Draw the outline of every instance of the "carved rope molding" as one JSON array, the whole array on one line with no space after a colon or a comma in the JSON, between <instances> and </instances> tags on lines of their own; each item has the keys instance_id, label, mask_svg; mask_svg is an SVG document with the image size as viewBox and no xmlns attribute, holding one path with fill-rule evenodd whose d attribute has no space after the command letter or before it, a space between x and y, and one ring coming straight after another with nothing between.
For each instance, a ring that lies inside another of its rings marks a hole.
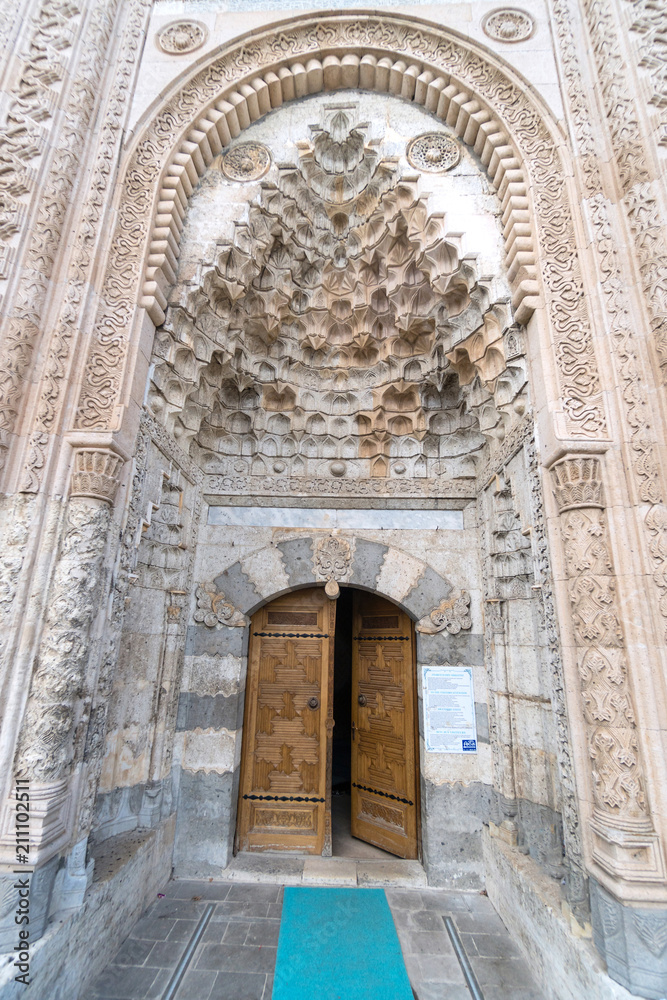
<instances>
[{"instance_id":1,"label":"carved rope molding","mask_svg":"<svg viewBox=\"0 0 667 1000\"><path fill-rule=\"evenodd\" d=\"M560 516L569 596L591 775L594 807L591 822L593 860L609 875L632 882L658 883L665 879L660 847L651 816L633 701L629 683L624 639L604 506L600 459L574 456L562 459L551 468L552 484Z\"/></svg>"},{"instance_id":2,"label":"carved rope molding","mask_svg":"<svg viewBox=\"0 0 667 1000\"><path fill-rule=\"evenodd\" d=\"M193 186L216 154L247 125L286 101L325 90L356 86L408 98L442 119L479 155L501 200L507 245L508 273L518 320L524 323L540 301L536 267L536 242L548 264L542 275L553 331L560 393L569 435L594 438L607 432L565 178L566 172L557 140L519 80L443 32L395 18L322 16L266 33L221 54L179 90L148 127L136 146L125 177L124 190L102 289L101 302L76 418L78 428L93 429L111 427L119 394L137 290L146 263L142 303L157 324L164 320L165 291L174 280L182 221ZM532 217L539 221L538 234L533 233Z\"/></svg>"}]
</instances>

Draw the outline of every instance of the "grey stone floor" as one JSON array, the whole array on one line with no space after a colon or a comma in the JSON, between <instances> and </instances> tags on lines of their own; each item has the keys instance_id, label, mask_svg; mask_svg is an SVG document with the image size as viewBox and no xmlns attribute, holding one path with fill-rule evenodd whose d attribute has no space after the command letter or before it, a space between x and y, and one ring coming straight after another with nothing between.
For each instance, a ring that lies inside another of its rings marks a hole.
<instances>
[{"instance_id":1,"label":"grey stone floor","mask_svg":"<svg viewBox=\"0 0 667 1000\"><path fill-rule=\"evenodd\" d=\"M114 958L86 994L86 1000L160 1000L174 970L208 902L217 906L177 993L177 1000L270 1000L282 906L283 886L268 884L234 884L219 882L171 881L163 898L156 901L138 922ZM471 1000L441 916L453 916L486 1000L544 1000L525 963L488 899L482 895L433 889L386 889L414 993L418 1000ZM377 1000L382 1000L380 983Z\"/></svg>"}]
</instances>

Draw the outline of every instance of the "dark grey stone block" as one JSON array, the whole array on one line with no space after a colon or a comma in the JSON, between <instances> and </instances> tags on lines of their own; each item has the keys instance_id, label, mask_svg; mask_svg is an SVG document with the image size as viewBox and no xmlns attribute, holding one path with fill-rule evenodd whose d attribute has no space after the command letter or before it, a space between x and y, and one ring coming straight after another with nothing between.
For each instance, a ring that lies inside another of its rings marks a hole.
<instances>
[{"instance_id":1,"label":"dark grey stone block","mask_svg":"<svg viewBox=\"0 0 667 1000\"><path fill-rule=\"evenodd\" d=\"M92 997L101 1000L109 1000L109 998L118 998L118 1000L133 1000L144 997L154 982L159 970L155 968L145 968L134 966L118 966L111 964L105 969L95 982L92 989Z\"/></svg>"},{"instance_id":2,"label":"dark grey stone block","mask_svg":"<svg viewBox=\"0 0 667 1000\"><path fill-rule=\"evenodd\" d=\"M2 909L0 913L0 953L13 952L14 947L20 943L18 936L19 926L14 922L20 898L19 892L26 888L23 884L27 879L29 892L30 945L33 945L42 936L47 922L56 875L62 861L57 855L31 874L27 875L10 873L0 876L0 899L2 899Z\"/></svg>"},{"instance_id":3,"label":"dark grey stone block","mask_svg":"<svg viewBox=\"0 0 667 1000\"><path fill-rule=\"evenodd\" d=\"M204 970L188 969L185 974L174 999L177 1000L193 1000L194 997L198 1000L208 1000L217 975L214 971Z\"/></svg>"},{"instance_id":4,"label":"dark grey stone block","mask_svg":"<svg viewBox=\"0 0 667 1000\"><path fill-rule=\"evenodd\" d=\"M186 634L185 651L186 655L222 655L243 656L247 648L248 628L223 626L211 628L203 624L189 625Z\"/></svg>"},{"instance_id":5,"label":"dark grey stone block","mask_svg":"<svg viewBox=\"0 0 667 1000\"><path fill-rule=\"evenodd\" d=\"M408 956L408 961L416 962L420 978L427 982L438 982L446 985L445 996L450 997L449 984L464 984L465 980L458 960L454 954L444 955L430 955Z\"/></svg>"},{"instance_id":6,"label":"dark grey stone block","mask_svg":"<svg viewBox=\"0 0 667 1000\"><path fill-rule=\"evenodd\" d=\"M245 941L245 945L266 946L277 947L280 928L280 922L276 920L265 920L263 921L256 921L251 924Z\"/></svg>"},{"instance_id":7,"label":"dark grey stone block","mask_svg":"<svg viewBox=\"0 0 667 1000\"><path fill-rule=\"evenodd\" d=\"M281 896L281 886L277 884L273 885L245 883L231 886L226 899L232 901L271 903L277 902Z\"/></svg>"},{"instance_id":8,"label":"dark grey stone block","mask_svg":"<svg viewBox=\"0 0 667 1000\"><path fill-rule=\"evenodd\" d=\"M409 913L408 926L413 929L424 931L440 932L444 927L441 915L426 909L420 909Z\"/></svg>"},{"instance_id":9,"label":"dark grey stone block","mask_svg":"<svg viewBox=\"0 0 667 1000\"><path fill-rule=\"evenodd\" d=\"M481 832L483 825L491 818L494 799L492 787L481 783L436 785L429 781L423 781L422 787L423 817L423 848L425 865L428 875L429 885L465 889L481 889L484 885L484 866L482 854Z\"/></svg>"},{"instance_id":10,"label":"dark grey stone block","mask_svg":"<svg viewBox=\"0 0 667 1000\"><path fill-rule=\"evenodd\" d=\"M521 954L518 949L508 937L507 933L484 933L474 932L466 934L461 934L461 939L468 954L489 958L521 958Z\"/></svg>"},{"instance_id":11,"label":"dark grey stone block","mask_svg":"<svg viewBox=\"0 0 667 1000\"><path fill-rule=\"evenodd\" d=\"M406 954L437 955L446 953L453 954L451 945L442 919L439 928L432 930L409 930L404 936L405 945L403 949Z\"/></svg>"},{"instance_id":12,"label":"dark grey stone block","mask_svg":"<svg viewBox=\"0 0 667 1000\"><path fill-rule=\"evenodd\" d=\"M488 706L484 703L475 702L475 710L477 737L478 742L483 743L489 743L489 731Z\"/></svg>"},{"instance_id":13,"label":"dark grey stone block","mask_svg":"<svg viewBox=\"0 0 667 1000\"><path fill-rule=\"evenodd\" d=\"M494 986L504 989L507 996L514 996L517 990L534 988L536 984L526 965L521 961L515 959L497 958L490 958L471 956L471 963L480 986L484 989L485 987Z\"/></svg>"},{"instance_id":14,"label":"dark grey stone block","mask_svg":"<svg viewBox=\"0 0 667 1000\"><path fill-rule=\"evenodd\" d=\"M118 965L143 965L155 945L155 941L130 936L123 944L113 959L113 964Z\"/></svg>"},{"instance_id":15,"label":"dark grey stone block","mask_svg":"<svg viewBox=\"0 0 667 1000\"><path fill-rule=\"evenodd\" d=\"M203 946L199 957L196 961L196 969L216 969L221 971L255 973L272 973L275 967L276 947L253 947L210 944Z\"/></svg>"},{"instance_id":16,"label":"dark grey stone block","mask_svg":"<svg viewBox=\"0 0 667 1000\"><path fill-rule=\"evenodd\" d=\"M201 895L202 884L201 880L189 879L172 879L166 888L165 893L166 897L174 899L181 899L188 900L192 899L193 895Z\"/></svg>"},{"instance_id":17,"label":"dark grey stone block","mask_svg":"<svg viewBox=\"0 0 667 1000\"><path fill-rule=\"evenodd\" d=\"M236 921L228 923L220 943L227 945L235 945L240 946L244 945L251 925L249 921Z\"/></svg>"},{"instance_id":18,"label":"dark grey stone block","mask_svg":"<svg viewBox=\"0 0 667 1000\"><path fill-rule=\"evenodd\" d=\"M235 828L236 802L234 791L234 775L228 772L223 774L212 772L180 770L179 798L174 849L174 873L192 877L207 877L226 866L231 856L232 840ZM187 915L179 913L178 917Z\"/></svg>"},{"instance_id":19,"label":"dark grey stone block","mask_svg":"<svg viewBox=\"0 0 667 1000\"><path fill-rule=\"evenodd\" d=\"M432 568L427 566L424 572L415 585L409 592L402 602L406 609L412 613L416 619L421 618L429 613L451 594L452 588L451 583L437 573Z\"/></svg>"},{"instance_id":20,"label":"dark grey stone block","mask_svg":"<svg viewBox=\"0 0 667 1000\"><path fill-rule=\"evenodd\" d=\"M132 934L134 938L138 938L145 939L150 942L167 939L170 935L179 921L175 918L171 919L154 917L150 915L146 915L140 919L132 930Z\"/></svg>"},{"instance_id":21,"label":"dark grey stone block","mask_svg":"<svg viewBox=\"0 0 667 1000\"><path fill-rule=\"evenodd\" d=\"M202 901L163 898L156 901L151 908L150 915L159 919L168 919L172 920L183 919L191 919L198 920L203 914L205 905Z\"/></svg>"},{"instance_id":22,"label":"dark grey stone block","mask_svg":"<svg viewBox=\"0 0 667 1000\"><path fill-rule=\"evenodd\" d=\"M160 781L139 783L133 786L113 789L111 792L99 794L96 799L95 816L91 838L96 844L113 837L127 833L138 828L153 828L172 811L171 792L171 775Z\"/></svg>"},{"instance_id":23,"label":"dark grey stone block","mask_svg":"<svg viewBox=\"0 0 667 1000\"><path fill-rule=\"evenodd\" d=\"M231 972L220 972L210 994L210 1000L263 1000L266 980L266 975L255 973Z\"/></svg>"},{"instance_id":24,"label":"dark grey stone block","mask_svg":"<svg viewBox=\"0 0 667 1000\"><path fill-rule=\"evenodd\" d=\"M517 814L522 842L528 847L530 855L553 877L561 879L565 874L562 820L561 814L546 806L538 804L524 798L517 800L518 810Z\"/></svg>"},{"instance_id":25,"label":"dark grey stone block","mask_svg":"<svg viewBox=\"0 0 667 1000\"><path fill-rule=\"evenodd\" d=\"M590 897L594 943L607 964L608 974L632 993L653 1000L660 1000L667 995L667 908L630 907L621 903L608 893L595 879L590 878Z\"/></svg>"},{"instance_id":26,"label":"dark grey stone block","mask_svg":"<svg viewBox=\"0 0 667 1000\"><path fill-rule=\"evenodd\" d=\"M167 941L174 942L187 943L193 935L197 925L197 921L188 919L177 919L167 937Z\"/></svg>"},{"instance_id":27,"label":"dark grey stone block","mask_svg":"<svg viewBox=\"0 0 667 1000\"><path fill-rule=\"evenodd\" d=\"M218 904L212 918L213 921L220 920L250 920L258 918L263 918L269 916L269 906L273 906L277 905L259 901L258 902L240 900L226 900Z\"/></svg>"},{"instance_id":28,"label":"dark grey stone block","mask_svg":"<svg viewBox=\"0 0 667 1000\"><path fill-rule=\"evenodd\" d=\"M209 901L221 901L226 899L231 887L228 883L218 882L210 882L203 885L199 883L199 894L203 900Z\"/></svg>"},{"instance_id":29,"label":"dark grey stone block","mask_svg":"<svg viewBox=\"0 0 667 1000\"><path fill-rule=\"evenodd\" d=\"M416 631L417 653L418 662L425 665L436 664L459 665L467 666L484 665L484 637L480 634L461 632L455 635L445 632L438 633L431 635Z\"/></svg>"},{"instance_id":30,"label":"dark grey stone block","mask_svg":"<svg viewBox=\"0 0 667 1000\"><path fill-rule=\"evenodd\" d=\"M191 692L180 692L176 727L178 731L191 731L197 728L218 730L223 729L234 731L242 726L242 716L239 721L239 707L240 699L238 693L227 697L220 693L214 696L204 696Z\"/></svg>"},{"instance_id":31,"label":"dark grey stone block","mask_svg":"<svg viewBox=\"0 0 667 1000\"><path fill-rule=\"evenodd\" d=\"M184 951L187 943L180 943L170 940L163 942L156 942L153 946L144 964L148 967L157 967L170 969L175 967Z\"/></svg>"},{"instance_id":32,"label":"dark grey stone block","mask_svg":"<svg viewBox=\"0 0 667 1000\"><path fill-rule=\"evenodd\" d=\"M388 547L379 543L363 539L356 539L355 549L352 567L352 571L349 582L371 590L375 589Z\"/></svg>"},{"instance_id":33,"label":"dark grey stone block","mask_svg":"<svg viewBox=\"0 0 667 1000\"><path fill-rule=\"evenodd\" d=\"M301 537L296 539L281 542L277 546L282 552L285 569L288 575L290 588L315 583L313 564L313 558L312 537Z\"/></svg>"},{"instance_id":34,"label":"dark grey stone block","mask_svg":"<svg viewBox=\"0 0 667 1000\"><path fill-rule=\"evenodd\" d=\"M240 562L236 562L221 573L214 581L219 590L224 593L228 601L244 613L249 613L262 602L261 596L248 576L242 569Z\"/></svg>"}]
</instances>

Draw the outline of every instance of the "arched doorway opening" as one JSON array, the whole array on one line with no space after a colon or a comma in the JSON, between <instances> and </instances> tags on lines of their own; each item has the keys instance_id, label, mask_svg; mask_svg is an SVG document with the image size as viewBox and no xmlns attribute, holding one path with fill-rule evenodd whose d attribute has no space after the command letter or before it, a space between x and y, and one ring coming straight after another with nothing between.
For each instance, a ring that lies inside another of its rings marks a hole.
<instances>
[{"instance_id":1,"label":"arched doorway opening","mask_svg":"<svg viewBox=\"0 0 667 1000\"><path fill-rule=\"evenodd\" d=\"M237 850L373 857L392 855L412 860L420 856L417 704L413 624L407 614L382 597L355 589L342 587L337 598L329 599L321 586L287 594L260 608L251 621L236 843Z\"/></svg>"}]
</instances>

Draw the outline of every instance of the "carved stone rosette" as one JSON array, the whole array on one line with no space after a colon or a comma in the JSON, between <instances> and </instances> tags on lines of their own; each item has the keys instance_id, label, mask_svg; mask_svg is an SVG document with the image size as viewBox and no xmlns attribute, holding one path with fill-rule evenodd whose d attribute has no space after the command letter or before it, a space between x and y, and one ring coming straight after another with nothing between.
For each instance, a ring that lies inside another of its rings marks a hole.
<instances>
[{"instance_id":1,"label":"carved stone rosette","mask_svg":"<svg viewBox=\"0 0 667 1000\"><path fill-rule=\"evenodd\" d=\"M205 43L208 37L208 32L205 26L200 22L188 19L171 22L160 30L156 37L157 46L164 52L171 55L185 55L198 49Z\"/></svg>"},{"instance_id":2,"label":"carved stone rosette","mask_svg":"<svg viewBox=\"0 0 667 1000\"><path fill-rule=\"evenodd\" d=\"M415 138L409 143L406 155L410 164L421 171L441 173L453 168L460 161L460 147L456 140L442 132L430 132Z\"/></svg>"},{"instance_id":3,"label":"carved stone rosette","mask_svg":"<svg viewBox=\"0 0 667 1000\"><path fill-rule=\"evenodd\" d=\"M269 150L264 144L257 142L246 142L235 146L223 155L221 161L221 168L224 175L229 179L234 181L245 182L259 179L267 173L271 165L271 156Z\"/></svg>"},{"instance_id":4,"label":"carved stone rosette","mask_svg":"<svg viewBox=\"0 0 667 1000\"><path fill-rule=\"evenodd\" d=\"M594 807L591 822L593 860L612 876L643 883L661 880L664 876L659 846L651 818L634 708L628 678L627 657L604 507L600 459L575 456L559 460L551 469L553 490L559 508L568 586L592 780Z\"/></svg>"},{"instance_id":5,"label":"carved stone rosette","mask_svg":"<svg viewBox=\"0 0 667 1000\"><path fill-rule=\"evenodd\" d=\"M535 23L532 17L526 12L517 8L502 8L491 12L483 19L482 26L485 33L489 37L497 41L512 43L524 41L533 36L535 29Z\"/></svg>"}]
</instances>

